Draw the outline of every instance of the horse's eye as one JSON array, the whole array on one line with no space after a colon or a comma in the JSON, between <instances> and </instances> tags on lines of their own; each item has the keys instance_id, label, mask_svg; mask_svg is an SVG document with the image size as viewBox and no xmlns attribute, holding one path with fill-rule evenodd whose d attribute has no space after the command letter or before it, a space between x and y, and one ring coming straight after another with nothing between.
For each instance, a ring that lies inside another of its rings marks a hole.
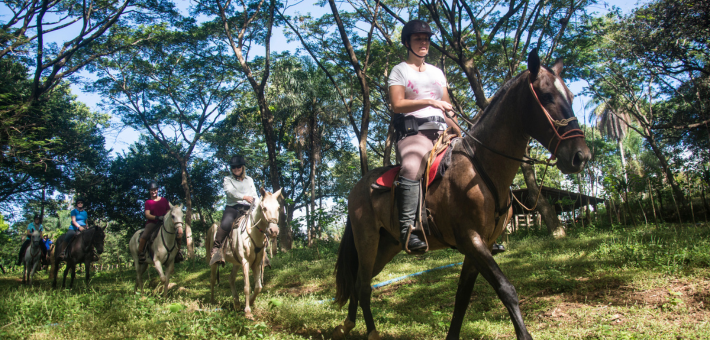
<instances>
[{"instance_id":1,"label":"horse's eye","mask_svg":"<svg viewBox=\"0 0 710 340\"><path fill-rule=\"evenodd\" d=\"M554 103L554 99L553 95L549 93L546 93L542 95L540 99L543 104L545 104Z\"/></svg>"}]
</instances>

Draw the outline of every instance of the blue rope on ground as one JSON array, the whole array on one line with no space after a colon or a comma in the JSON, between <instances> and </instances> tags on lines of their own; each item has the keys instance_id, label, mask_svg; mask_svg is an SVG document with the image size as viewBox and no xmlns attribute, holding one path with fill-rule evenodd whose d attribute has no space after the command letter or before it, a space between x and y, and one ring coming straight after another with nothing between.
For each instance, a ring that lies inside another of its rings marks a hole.
<instances>
[{"instance_id":1,"label":"blue rope on ground","mask_svg":"<svg viewBox=\"0 0 710 340\"><path fill-rule=\"evenodd\" d=\"M374 289L379 288L390 284L404 279L407 278L420 275L437 270L448 268L458 265L462 265L462 262L458 262L460 263L455 263L439 267L438 267L423 271L407 275L393 279L376 284L371 287Z\"/></svg>"},{"instance_id":2,"label":"blue rope on ground","mask_svg":"<svg viewBox=\"0 0 710 340\"><path fill-rule=\"evenodd\" d=\"M403 276L386 281L371 286L373 290L376 289L410 277L421 275L425 273L432 272L432 271L444 269L459 265L462 265L463 261L458 263L454 263L434 268ZM330 298L332 299L321 300L314 302L320 304L329 301L334 301L334 298Z\"/></svg>"}]
</instances>

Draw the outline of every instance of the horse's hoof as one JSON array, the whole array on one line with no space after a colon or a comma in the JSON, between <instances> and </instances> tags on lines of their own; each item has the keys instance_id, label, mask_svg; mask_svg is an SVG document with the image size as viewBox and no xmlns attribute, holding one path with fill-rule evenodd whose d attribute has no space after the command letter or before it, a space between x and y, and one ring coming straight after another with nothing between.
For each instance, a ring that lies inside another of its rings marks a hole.
<instances>
[{"instance_id":1,"label":"horse's hoof","mask_svg":"<svg viewBox=\"0 0 710 340\"><path fill-rule=\"evenodd\" d=\"M377 331L378 330L373 330L368 336L368 340L380 340L380 337Z\"/></svg>"},{"instance_id":2,"label":"horse's hoof","mask_svg":"<svg viewBox=\"0 0 710 340\"><path fill-rule=\"evenodd\" d=\"M338 340L346 339L344 338L349 335L350 331L355 327L355 323L346 318L343 323L343 325L340 325L336 327L333 333L332 338Z\"/></svg>"},{"instance_id":3,"label":"horse's hoof","mask_svg":"<svg viewBox=\"0 0 710 340\"><path fill-rule=\"evenodd\" d=\"M338 325L334 330L332 335L332 339L337 340L344 340L346 336L344 329L345 328L341 325Z\"/></svg>"},{"instance_id":4,"label":"horse's hoof","mask_svg":"<svg viewBox=\"0 0 710 340\"><path fill-rule=\"evenodd\" d=\"M246 313L245 314L245 318L249 320L254 321L255 319L252 313L250 312Z\"/></svg>"}]
</instances>

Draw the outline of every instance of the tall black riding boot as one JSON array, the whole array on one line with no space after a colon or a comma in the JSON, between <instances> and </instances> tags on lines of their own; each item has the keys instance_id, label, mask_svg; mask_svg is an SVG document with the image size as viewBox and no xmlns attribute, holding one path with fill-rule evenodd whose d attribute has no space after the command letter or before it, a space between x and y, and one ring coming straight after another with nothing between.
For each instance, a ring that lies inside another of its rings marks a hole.
<instances>
[{"instance_id":1,"label":"tall black riding boot","mask_svg":"<svg viewBox=\"0 0 710 340\"><path fill-rule=\"evenodd\" d=\"M400 242L404 251L408 229L414 225L420 193L420 182L407 179L407 178L400 177L395 189L398 210L400 230ZM408 249L412 252L423 250L427 247L426 243L419 239L414 233L409 236Z\"/></svg>"},{"instance_id":2,"label":"tall black riding boot","mask_svg":"<svg viewBox=\"0 0 710 340\"><path fill-rule=\"evenodd\" d=\"M225 263L222 257L221 248L222 244L229 233L229 231L225 230L220 227L217 231L215 237L211 254L211 259L209 265L211 266L216 263Z\"/></svg>"}]
</instances>

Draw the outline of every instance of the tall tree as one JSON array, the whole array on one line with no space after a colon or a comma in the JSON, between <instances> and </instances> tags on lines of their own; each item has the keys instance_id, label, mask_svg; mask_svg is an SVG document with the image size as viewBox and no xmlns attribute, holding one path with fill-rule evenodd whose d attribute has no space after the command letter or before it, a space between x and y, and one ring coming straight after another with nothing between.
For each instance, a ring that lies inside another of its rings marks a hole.
<instances>
[{"instance_id":1,"label":"tall tree","mask_svg":"<svg viewBox=\"0 0 710 340\"><path fill-rule=\"evenodd\" d=\"M104 146L103 128L107 127L109 116L91 110L72 95L68 82L60 84L29 106L24 106L18 114L18 103L24 103L30 100L32 82L24 65L7 60L0 60L0 71L4 80L0 83L0 128L0 142L5 146L0 149L0 210L6 211L31 199L41 200L42 190L54 190L65 191L70 189L72 180L86 168L92 168L107 156Z\"/></svg>"},{"instance_id":2,"label":"tall tree","mask_svg":"<svg viewBox=\"0 0 710 340\"><path fill-rule=\"evenodd\" d=\"M282 188L282 176L281 165L278 161L278 155L280 151L276 143L277 139L274 127L274 115L267 101L266 87L271 69L271 39L274 22L276 7L280 5L276 0L270 0L265 7L265 0L241 0L237 2L219 0L217 1L198 1L194 12L216 17L215 23L221 26L221 30L240 66L239 70L246 79L254 92L261 116L261 123L267 147L269 164L269 178L274 192ZM286 219L282 214L280 229L280 239L282 248L287 250L291 249L290 228L284 223ZM264 55L254 60L249 60L252 44L264 46Z\"/></svg>"},{"instance_id":3,"label":"tall tree","mask_svg":"<svg viewBox=\"0 0 710 340\"><path fill-rule=\"evenodd\" d=\"M186 212L186 234L190 256L194 255L191 242L192 202L192 185L189 171L191 159L202 138L233 106L232 98L241 84L235 71L238 67L229 56L226 46L218 39L214 39L209 27L196 26L188 20L182 23L184 30L163 33L160 38L133 51L117 53L110 57L102 59L98 73L101 78L90 88L102 94L114 113L120 116L125 125L148 134L163 146L165 152L177 160L180 165Z\"/></svg>"}]
</instances>

